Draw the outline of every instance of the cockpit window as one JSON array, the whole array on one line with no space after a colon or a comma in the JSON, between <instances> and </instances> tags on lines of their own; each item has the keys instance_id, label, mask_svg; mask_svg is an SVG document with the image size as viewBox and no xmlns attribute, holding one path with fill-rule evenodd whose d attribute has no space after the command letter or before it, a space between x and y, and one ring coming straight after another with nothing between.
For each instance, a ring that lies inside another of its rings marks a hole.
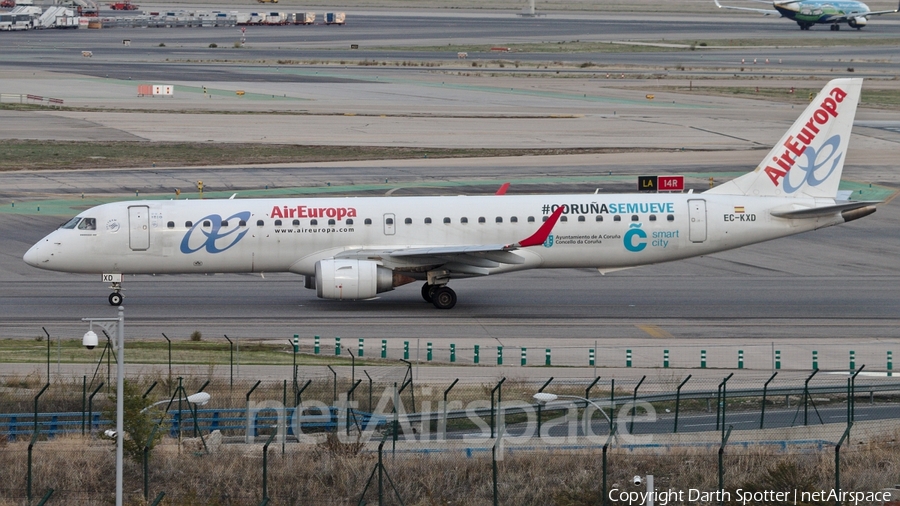
<instances>
[{"instance_id":1,"label":"cockpit window","mask_svg":"<svg viewBox=\"0 0 900 506\"><path fill-rule=\"evenodd\" d=\"M96 230L96 218L84 218L78 225L78 230Z\"/></svg>"},{"instance_id":2,"label":"cockpit window","mask_svg":"<svg viewBox=\"0 0 900 506\"><path fill-rule=\"evenodd\" d=\"M81 217L74 217L59 227L62 229L74 229L81 219Z\"/></svg>"}]
</instances>

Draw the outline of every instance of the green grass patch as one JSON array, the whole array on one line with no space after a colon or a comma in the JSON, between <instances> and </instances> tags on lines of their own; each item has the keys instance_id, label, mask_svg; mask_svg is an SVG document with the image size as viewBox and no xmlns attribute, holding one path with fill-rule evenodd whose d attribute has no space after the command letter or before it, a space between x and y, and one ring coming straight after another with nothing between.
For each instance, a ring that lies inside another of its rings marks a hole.
<instances>
[{"instance_id":1,"label":"green grass patch","mask_svg":"<svg viewBox=\"0 0 900 506\"><path fill-rule=\"evenodd\" d=\"M454 158L516 156L533 156L608 152L612 150L602 148L546 149L512 149L387 147L369 146L319 146L276 144L227 143L122 142L85 142L14 140L0 144L0 171L16 170L79 169L149 167L239 165L367 160L382 160L428 158Z\"/></svg>"}]
</instances>

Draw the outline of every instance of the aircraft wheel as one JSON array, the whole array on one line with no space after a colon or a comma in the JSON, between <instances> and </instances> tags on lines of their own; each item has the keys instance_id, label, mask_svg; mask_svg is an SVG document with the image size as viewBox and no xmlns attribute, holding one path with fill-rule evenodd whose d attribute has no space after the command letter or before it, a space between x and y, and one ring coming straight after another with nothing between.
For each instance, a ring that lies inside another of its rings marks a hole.
<instances>
[{"instance_id":1,"label":"aircraft wheel","mask_svg":"<svg viewBox=\"0 0 900 506\"><path fill-rule=\"evenodd\" d=\"M118 306L122 304L123 300L123 296L118 292L114 292L109 295L108 300L110 305L114 306Z\"/></svg>"},{"instance_id":2,"label":"aircraft wheel","mask_svg":"<svg viewBox=\"0 0 900 506\"><path fill-rule=\"evenodd\" d=\"M437 309L450 309L454 307L457 301L457 296L453 290L446 286L435 289L432 295L432 302Z\"/></svg>"},{"instance_id":3,"label":"aircraft wheel","mask_svg":"<svg viewBox=\"0 0 900 506\"><path fill-rule=\"evenodd\" d=\"M434 291L438 288L437 285L433 285L426 283L422 286L421 293L422 297L425 301L430 303L433 302L433 295Z\"/></svg>"}]
</instances>

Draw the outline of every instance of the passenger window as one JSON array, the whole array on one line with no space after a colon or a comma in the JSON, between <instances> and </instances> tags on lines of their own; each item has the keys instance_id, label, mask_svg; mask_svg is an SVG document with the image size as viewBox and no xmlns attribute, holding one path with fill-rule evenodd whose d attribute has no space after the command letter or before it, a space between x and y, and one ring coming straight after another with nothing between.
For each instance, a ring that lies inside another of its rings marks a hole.
<instances>
[{"instance_id":1,"label":"passenger window","mask_svg":"<svg viewBox=\"0 0 900 506\"><path fill-rule=\"evenodd\" d=\"M601 222L603 221L603 217L601 215L597 215L596 218L596 222Z\"/></svg>"},{"instance_id":2,"label":"passenger window","mask_svg":"<svg viewBox=\"0 0 900 506\"><path fill-rule=\"evenodd\" d=\"M468 224L468 219L467 217L463 217L460 219L460 223L466 224L467 222Z\"/></svg>"},{"instance_id":3,"label":"passenger window","mask_svg":"<svg viewBox=\"0 0 900 506\"><path fill-rule=\"evenodd\" d=\"M80 217L74 217L59 227L62 229L74 229L77 225L81 219Z\"/></svg>"},{"instance_id":4,"label":"passenger window","mask_svg":"<svg viewBox=\"0 0 900 506\"><path fill-rule=\"evenodd\" d=\"M443 223L448 224L452 223L451 222L451 219L449 217L445 217L443 220Z\"/></svg>"},{"instance_id":5,"label":"passenger window","mask_svg":"<svg viewBox=\"0 0 900 506\"><path fill-rule=\"evenodd\" d=\"M292 223L293 226L298 226L300 225L300 221L298 219L294 219Z\"/></svg>"},{"instance_id":6,"label":"passenger window","mask_svg":"<svg viewBox=\"0 0 900 506\"><path fill-rule=\"evenodd\" d=\"M531 223L535 222L535 218L533 216L529 216L527 219L528 224L529 223Z\"/></svg>"},{"instance_id":7,"label":"passenger window","mask_svg":"<svg viewBox=\"0 0 900 506\"><path fill-rule=\"evenodd\" d=\"M245 227L247 224L245 220L239 220L239 224L237 224L241 227Z\"/></svg>"},{"instance_id":8,"label":"passenger window","mask_svg":"<svg viewBox=\"0 0 900 506\"><path fill-rule=\"evenodd\" d=\"M389 225L393 225L394 223L394 219L392 218L386 218L385 221L386 224Z\"/></svg>"},{"instance_id":9,"label":"passenger window","mask_svg":"<svg viewBox=\"0 0 900 506\"><path fill-rule=\"evenodd\" d=\"M209 227L211 226L211 222L209 220L205 220L202 225L204 227ZM262 222L258 223L261 224L261 223Z\"/></svg>"},{"instance_id":10,"label":"passenger window","mask_svg":"<svg viewBox=\"0 0 900 506\"><path fill-rule=\"evenodd\" d=\"M585 216L581 215L579 216L578 217L578 221L581 222L585 222Z\"/></svg>"},{"instance_id":11,"label":"passenger window","mask_svg":"<svg viewBox=\"0 0 900 506\"><path fill-rule=\"evenodd\" d=\"M565 222L567 222L567 216L564 216L564 215L560 217L560 221Z\"/></svg>"},{"instance_id":12,"label":"passenger window","mask_svg":"<svg viewBox=\"0 0 900 506\"><path fill-rule=\"evenodd\" d=\"M478 219L478 223L485 223L486 221L484 217L479 217Z\"/></svg>"},{"instance_id":13,"label":"passenger window","mask_svg":"<svg viewBox=\"0 0 900 506\"><path fill-rule=\"evenodd\" d=\"M510 219L510 222L513 223L517 223L518 221L517 217L516 216L512 216Z\"/></svg>"},{"instance_id":14,"label":"passenger window","mask_svg":"<svg viewBox=\"0 0 900 506\"><path fill-rule=\"evenodd\" d=\"M174 221L169 221L167 224L167 228L172 229L176 226L175 225Z\"/></svg>"},{"instance_id":15,"label":"passenger window","mask_svg":"<svg viewBox=\"0 0 900 506\"><path fill-rule=\"evenodd\" d=\"M346 219L345 222L348 225L353 225L353 219Z\"/></svg>"},{"instance_id":16,"label":"passenger window","mask_svg":"<svg viewBox=\"0 0 900 506\"><path fill-rule=\"evenodd\" d=\"M615 222L620 222L621 220L621 216L619 215L615 215L613 219L614 219Z\"/></svg>"},{"instance_id":17,"label":"passenger window","mask_svg":"<svg viewBox=\"0 0 900 506\"><path fill-rule=\"evenodd\" d=\"M366 225L370 225L372 224L372 220L368 218L367 217L364 221L365 226Z\"/></svg>"},{"instance_id":18,"label":"passenger window","mask_svg":"<svg viewBox=\"0 0 900 506\"><path fill-rule=\"evenodd\" d=\"M96 218L84 218L78 225L78 229L83 230L96 230Z\"/></svg>"},{"instance_id":19,"label":"passenger window","mask_svg":"<svg viewBox=\"0 0 900 506\"><path fill-rule=\"evenodd\" d=\"M264 226L264 221L262 220L257 220L257 226Z\"/></svg>"},{"instance_id":20,"label":"passenger window","mask_svg":"<svg viewBox=\"0 0 900 506\"><path fill-rule=\"evenodd\" d=\"M410 218L405 218L404 223L408 225L411 224L412 224L412 219Z\"/></svg>"},{"instance_id":21,"label":"passenger window","mask_svg":"<svg viewBox=\"0 0 900 506\"><path fill-rule=\"evenodd\" d=\"M674 216L670 214L671 215L667 215L667 221L674 221Z\"/></svg>"},{"instance_id":22,"label":"passenger window","mask_svg":"<svg viewBox=\"0 0 900 506\"><path fill-rule=\"evenodd\" d=\"M549 217L547 216L543 216L542 218L542 222L546 222L547 221Z\"/></svg>"},{"instance_id":23,"label":"passenger window","mask_svg":"<svg viewBox=\"0 0 900 506\"><path fill-rule=\"evenodd\" d=\"M495 222L498 223L502 223L503 221L502 217L499 217L499 216L495 218Z\"/></svg>"},{"instance_id":24,"label":"passenger window","mask_svg":"<svg viewBox=\"0 0 900 506\"><path fill-rule=\"evenodd\" d=\"M337 222L333 219L329 219L328 222L329 225L335 225L336 223Z\"/></svg>"},{"instance_id":25,"label":"passenger window","mask_svg":"<svg viewBox=\"0 0 900 506\"><path fill-rule=\"evenodd\" d=\"M223 220L221 223L221 227L227 227L229 224L227 220Z\"/></svg>"},{"instance_id":26,"label":"passenger window","mask_svg":"<svg viewBox=\"0 0 900 506\"><path fill-rule=\"evenodd\" d=\"M190 221L186 221L185 223L185 227L187 228L191 228L193 225L194 224Z\"/></svg>"},{"instance_id":27,"label":"passenger window","mask_svg":"<svg viewBox=\"0 0 900 506\"><path fill-rule=\"evenodd\" d=\"M640 220L639 219L638 215L632 215L631 220L632 222L636 222Z\"/></svg>"},{"instance_id":28,"label":"passenger window","mask_svg":"<svg viewBox=\"0 0 900 506\"><path fill-rule=\"evenodd\" d=\"M649 217L649 221L656 221L657 219L656 215L650 215Z\"/></svg>"},{"instance_id":29,"label":"passenger window","mask_svg":"<svg viewBox=\"0 0 900 506\"><path fill-rule=\"evenodd\" d=\"M425 225L426 224L430 224L432 223L432 219L430 217L426 217L424 220Z\"/></svg>"},{"instance_id":30,"label":"passenger window","mask_svg":"<svg viewBox=\"0 0 900 506\"><path fill-rule=\"evenodd\" d=\"M274 223L275 226L282 226L282 220L275 220ZM223 226L225 223L226 222L223 222Z\"/></svg>"},{"instance_id":31,"label":"passenger window","mask_svg":"<svg viewBox=\"0 0 900 506\"><path fill-rule=\"evenodd\" d=\"M310 222L311 227L312 226L316 226L318 223L316 219L312 219Z\"/></svg>"}]
</instances>

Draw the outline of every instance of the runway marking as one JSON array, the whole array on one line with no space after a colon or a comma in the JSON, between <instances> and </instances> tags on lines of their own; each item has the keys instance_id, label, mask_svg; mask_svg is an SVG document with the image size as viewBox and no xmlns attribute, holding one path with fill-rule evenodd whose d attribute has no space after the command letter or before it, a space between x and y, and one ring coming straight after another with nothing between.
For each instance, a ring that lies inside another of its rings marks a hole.
<instances>
[{"instance_id":1,"label":"runway marking","mask_svg":"<svg viewBox=\"0 0 900 506\"><path fill-rule=\"evenodd\" d=\"M636 325L637 328L643 331L648 334L652 337L659 338L670 338L674 337L672 334L661 328L655 325Z\"/></svg>"}]
</instances>

